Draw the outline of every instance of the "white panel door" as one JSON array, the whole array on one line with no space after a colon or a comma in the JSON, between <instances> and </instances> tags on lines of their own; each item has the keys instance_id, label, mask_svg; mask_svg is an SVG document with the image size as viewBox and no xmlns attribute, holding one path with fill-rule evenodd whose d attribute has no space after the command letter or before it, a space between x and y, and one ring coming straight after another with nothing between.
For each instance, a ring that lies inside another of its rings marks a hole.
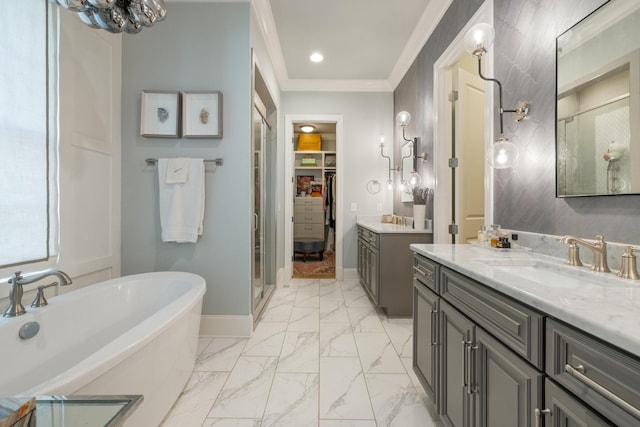
<instances>
[{"instance_id":1,"label":"white panel door","mask_svg":"<svg viewBox=\"0 0 640 427\"><path fill-rule=\"evenodd\" d=\"M121 72L122 36L86 27L73 13L62 12L60 30L60 256L59 267L73 276L75 286L80 286L120 275L121 124Z\"/></svg>"}]
</instances>

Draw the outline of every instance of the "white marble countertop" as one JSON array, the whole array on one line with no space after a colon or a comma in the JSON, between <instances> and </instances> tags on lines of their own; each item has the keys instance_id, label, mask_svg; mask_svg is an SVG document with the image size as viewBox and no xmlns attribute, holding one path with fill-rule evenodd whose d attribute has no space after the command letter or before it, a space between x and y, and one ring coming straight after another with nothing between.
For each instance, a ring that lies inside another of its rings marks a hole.
<instances>
[{"instance_id":1,"label":"white marble countertop","mask_svg":"<svg viewBox=\"0 0 640 427\"><path fill-rule=\"evenodd\" d=\"M423 234L432 233L432 229L416 230L410 227L389 223L381 223L381 216L370 216L362 217L358 216L356 221L357 225L364 227L376 233L392 233L397 234L401 233L412 234Z\"/></svg>"},{"instance_id":2,"label":"white marble countertop","mask_svg":"<svg viewBox=\"0 0 640 427\"><path fill-rule=\"evenodd\" d=\"M429 244L411 244L413 251L461 273L545 313L640 357L640 281L619 278L613 273L599 273L590 271L588 267L574 267L566 265L564 260L521 250L502 250L471 245Z\"/></svg>"}]
</instances>

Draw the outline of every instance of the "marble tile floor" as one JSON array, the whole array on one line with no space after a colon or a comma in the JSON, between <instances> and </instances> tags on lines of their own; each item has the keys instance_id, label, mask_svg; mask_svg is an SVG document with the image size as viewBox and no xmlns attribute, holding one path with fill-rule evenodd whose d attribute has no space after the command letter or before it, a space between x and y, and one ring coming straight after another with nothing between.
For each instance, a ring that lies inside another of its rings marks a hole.
<instances>
[{"instance_id":1,"label":"marble tile floor","mask_svg":"<svg viewBox=\"0 0 640 427\"><path fill-rule=\"evenodd\" d=\"M338 281L327 279L295 279L287 284L279 285L251 339L203 337L199 341L198 358L192 375L181 395L163 422L162 427L269 426L304 427L374 427L399 426L442 427L433 405L429 402L412 370L412 321L408 319L390 319L375 309L357 280Z\"/></svg>"}]
</instances>

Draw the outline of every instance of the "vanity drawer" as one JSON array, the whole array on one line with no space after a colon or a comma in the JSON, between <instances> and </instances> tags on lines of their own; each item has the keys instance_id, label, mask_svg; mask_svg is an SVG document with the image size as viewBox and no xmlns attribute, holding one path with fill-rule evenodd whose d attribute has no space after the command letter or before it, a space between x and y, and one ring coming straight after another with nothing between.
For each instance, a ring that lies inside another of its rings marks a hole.
<instances>
[{"instance_id":1,"label":"vanity drawer","mask_svg":"<svg viewBox=\"0 0 640 427\"><path fill-rule=\"evenodd\" d=\"M439 284L441 296L450 302L484 329L494 335L515 352L541 370L544 369L544 355L543 351L544 329L544 319L542 314L491 289L484 285L457 273L445 267L440 267Z\"/></svg>"},{"instance_id":2,"label":"vanity drawer","mask_svg":"<svg viewBox=\"0 0 640 427\"><path fill-rule=\"evenodd\" d=\"M600 413L618 425L640 425L640 361L624 352L600 341L578 330L552 319L548 319L546 326L546 368L547 374Z\"/></svg>"},{"instance_id":3,"label":"vanity drawer","mask_svg":"<svg viewBox=\"0 0 640 427\"><path fill-rule=\"evenodd\" d=\"M414 257L413 269L414 277L434 292L438 293L439 291L437 284L437 274L439 266L425 257L417 254Z\"/></svg>"}]
</instances>

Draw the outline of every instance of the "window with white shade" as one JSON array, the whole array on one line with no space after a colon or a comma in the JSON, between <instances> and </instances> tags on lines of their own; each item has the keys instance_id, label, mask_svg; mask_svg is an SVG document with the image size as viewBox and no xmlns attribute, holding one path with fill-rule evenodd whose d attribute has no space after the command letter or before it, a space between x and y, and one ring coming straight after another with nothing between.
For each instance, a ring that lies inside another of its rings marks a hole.
<instances>
[{"instance_id":1,"label":"window with white shade","mask_svg":"<svg viewBox=\"0 0 640 427\"><path fill-rule=\"evenodd\" d=\"M49 2L41 0L22 0L18 1L3 1L0 20L0 157L2 164L0 171L0 269L5 267L50 260L56 257L57 223L57 82L57 39L56 20L49 18L52 10Z\"/></svg>"}]
</instances>

